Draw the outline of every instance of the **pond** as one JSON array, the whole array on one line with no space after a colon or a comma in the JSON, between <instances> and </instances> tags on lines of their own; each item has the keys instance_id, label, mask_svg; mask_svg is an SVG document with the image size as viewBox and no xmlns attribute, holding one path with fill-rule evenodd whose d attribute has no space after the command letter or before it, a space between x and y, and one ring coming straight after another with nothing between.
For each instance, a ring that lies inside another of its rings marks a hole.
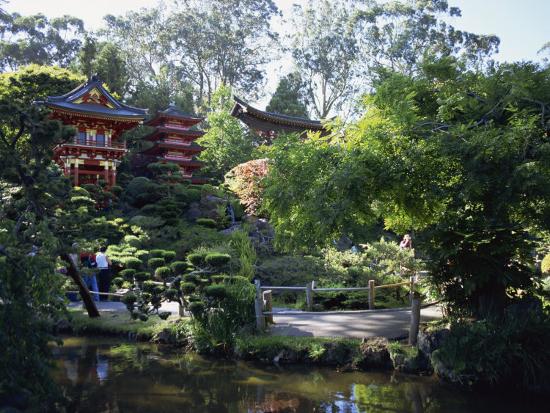
<instances>
[{"instance_id":1,"label":"pond","mask_svg":"<svg viewBox=\"0 0 550 413\"><path fill-rule=\"evenodd\" d=\"M331 368L259 366L247 363L205 359L196 355L169 351L152 344L128 343L110 338L65 338L63 347L54 347L55 364L54 377L72 400L70 411L79 412L208 412L216 413L251 412L324 412L328 413L405 412L508 412L545 411L548 405L539 404L537 408L532 399L529 409L524 402L495 394L480 394L464 391L439 383L435 378L411 376L387 373L368 373L362 372L340 373Z\"/></svg>"}]
</instances>

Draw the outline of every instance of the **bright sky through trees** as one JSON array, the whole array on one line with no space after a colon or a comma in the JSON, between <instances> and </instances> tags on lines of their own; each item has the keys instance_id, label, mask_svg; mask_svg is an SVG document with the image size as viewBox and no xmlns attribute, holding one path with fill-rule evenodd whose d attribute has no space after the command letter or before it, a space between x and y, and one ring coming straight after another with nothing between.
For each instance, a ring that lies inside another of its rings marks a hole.
<instances>
[{"instance_id":1,"label":"bright sky through trees","mask_svg":"<svg viewBox=\"0 0 550 413\"><path fill-rule=\"evenodd\" d=\"M451 23L457 28L480 34L496 34L501 40L500 51L495 57L498 61L540 60L541 56L536 53L545 43L550 41L547 19L550 14L550 1L544 0L449 0L449 5L461 7L463 17L455 18ZM50 17L68 14L83 19L88 30L94 30L102 26L102 17L107 14L119 15L128 11L156 5L158 0L71 0L10 0L3 6L5 10L22 14L33 14L41 12ZM269 95L274 91L279 77L286 74L288 63L283 59L274 61L268 71L269 80L267 89ZM303 4L306 0L274 0L282 11L285 19L289 18L294 3ZM275 28L281 32L285 30L280 22L275 22Z\"/></svg>"}]
</instances>

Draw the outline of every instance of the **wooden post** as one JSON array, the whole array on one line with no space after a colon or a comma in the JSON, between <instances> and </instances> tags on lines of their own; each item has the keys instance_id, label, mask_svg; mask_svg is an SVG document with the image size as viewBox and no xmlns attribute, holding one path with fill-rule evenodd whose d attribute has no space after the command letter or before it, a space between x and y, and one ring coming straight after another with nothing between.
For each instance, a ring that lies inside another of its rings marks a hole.
<instances>
[{"instance_id":1,"label":"wooden post","mask_svg":"<svg viewBox=\"0 0 550 413\"><path fill-rule=\"evenodd\" d=\"M375 305L375 281L373 280L369 280L368 288L369 287L368 293L368 297L369 309L372 310L374 309Z\"/></svg>"},{"instance_id":2,"label":"wooden post","mask_svg":"<svg viewBox=\"0 0 550 413\"><path fill-rule=\"evenodd\" d=\"M307 311L312 311L313 301L313 289L314 283L313 281L310 283L306 284L306 303Z\"/></svg>"},{"instance_id":3,"label":"wooden post","mask_svg":"<svg viewBox=\"0 0 550 413\"><path fill-rule=\"evenodd\" d=\"M412 294L411 319L409 334L408 344L416 346L419 329L420 317L420 313L421 301L419 296L416 292Z\"/></svg>"},{"instance_id":4,"label":"wooden post","mask_svg":"<svg viewBox=\"0 0 550 413\"><path fill-rule=\"evenodd\" d=\"M256 291L255 306L256 326L259 331L263 331L265 328L265 319L263 313L263 298L261 294L261 287L260 280L256 278L255 283Z\"/></svg>"},{"instance_id":5,"label":"wooden post","mask_svg":"<svg viewBox=\"0 0 550 413\"><path fill-rule=\"evenodd\" d=\"M263 292L264 307L266 311L272 313L273 311L272 290L268 290ZM273 314L270 314L265 316L266 324L271 323L269 324L274 324Z\"/></svg>"},{"instance_id":6,"label":"wooden post","mask_svg":"<svg viewBox=\"0 0 550 413\"><path fill-rule=\"evenodd\" d=\"M411 276L410 279L410 303L412 306L413 298L415 283L415 276Z\"/></svg>"}]
</instances>

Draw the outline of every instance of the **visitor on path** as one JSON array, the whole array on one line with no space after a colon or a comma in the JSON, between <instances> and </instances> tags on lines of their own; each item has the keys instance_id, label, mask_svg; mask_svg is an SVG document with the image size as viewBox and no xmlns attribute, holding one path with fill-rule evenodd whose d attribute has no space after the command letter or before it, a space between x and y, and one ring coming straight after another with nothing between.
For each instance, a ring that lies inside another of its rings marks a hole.
<instances>
[{"instance_id":1,"label":"visitor on path","mask_svg":"<svg viewBox=\"0 0 550 413\"><path fill-rule=\"evenodd\" d=\"M95 271L91 270L97 267L97 265L93 255L87 255L81 259L84 268L86 268L83 272L83 280L84 282L92 293L92 297L94 301L99 302L99 296L98 292L99 292Z\"/></svg>"},{"instance_id":2,"label":"visitor on path","mask_svg":"<svg viewBox=\"0 0 550 413\"><path fill-rule=\"evenodd\" d=\"M412 249L412 239L410 235L409 234L405 234L402 240L399 245L400 248L403 249Z\"/></svg>"},{"instance_id":3,"label":"visitor on path","mask_svg":"<svg viewBox=\"0 0 550 413\"><path fill-rule=\"evenodd\" d=\"M98 279L99 289L100 293L108 293L110 288L111 279L110 268L111 262L106 253L106 247L101 247L99 252L96 254L96 258L95 260L99 271L98 275ZM108 296L104 295L100 295L100 301L107 301Z\"/></svg>"}]
</instances>

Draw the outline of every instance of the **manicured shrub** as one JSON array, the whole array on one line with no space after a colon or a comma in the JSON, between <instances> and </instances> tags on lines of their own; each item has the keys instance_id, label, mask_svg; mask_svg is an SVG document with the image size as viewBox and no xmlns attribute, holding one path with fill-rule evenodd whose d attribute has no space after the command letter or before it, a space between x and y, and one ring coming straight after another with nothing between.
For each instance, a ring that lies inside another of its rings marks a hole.
<instances>
[{"instance_id":1,"label":"manicured shrub","mask_svg":"<svg viewBox=\"0 0 550 413\"><path fill-rule=\"evenodd\" d=\"M143 261L144 261L148 258L149 254L149 252L145 250L139 250L134 253L134 256Z\"/></svg>"},{"instance_id":2,"label":"manicured shrub","mask_svg":"<svg viewBox=\"0 0 550 413\"><path fill-rule=\"evenodd\" d=\"M124 243L125 243L133 247L138 248L141 246L141 241L137 236L133 235L125 235L123 239Z\"/></svg>"},{"instance_id":3,"label":"manicured shrub","mask_svg":"<svg viewBox=\"0 0 550 413\"><path fill-rule=\"evenodd\" d=\"M197 224L200 225L210 228L216 228L217 226L217 224L215 220L214 219L206 218L198 218L196 221Z\"/></svg>"},{"instance_id":4,"label":"manicured shrub","mask_svg":"<svg viewBox=\"0 0 550 413\"><path fill-rule=\"evenodd\" d=\"M181 290L183 294L187 295L191 294L196 290L196 286L194 283L190 282L185 282L181 284Z\"/></svg>"},{"instance_id":5,"label":"manicured shrub","mask_svg":"<svg viewBox=\"0 0 550 413\"><path fill-rule=\"evenodd\" d=\"M194 301L189 303L189 310L193 316L199 318L203 316L205 312L205 308L206 308L204 303L200 301Z\"/></svg>"},{"instance_id":6,"label":"manicured shrub","mask_svg":"<svg viewBox=\"0 0 550 413\"><path fill-rule=\"evenodd\" d=\"M217 268L220 268L228 264L232 257L228 254L216 253L210 253L206 255L205 259L205 263L210 266Z\"/></svg>"},{"instance_id":7,"label":"manicured shrub","mask_svg":"<svg viewBox=\"0 0 550 413\"><path fill-rule=\"evenodd\" d=\"M158 314L159 318L163 319L161 320L165 320L172 314L169 312L159 312Z\"/></svg>"},{"instance_id":8,"label":"manicured shrub","mask_svg":"<svg viewBox=\"0 0 550 413\"><path fill-rule=\"evenodd\" d=\"M135 273L137 272L135 271L137 270L128 268L129 269L125 269L119 272L119 275L124 279L130 281L132 281Z\"/></svg>"},{"instance_id":9,"label":"manicured shrub","mask_svg":"<svg viewBox=\"0 0 550 413\"><path fill-rule=\"evenodd\" d=\"M205 296L211 298L213 298L219 300L223 299L227 294L226 287L223 285L218 284L214 285L211 285L206 287L204 291Z\"/></svg>"},{"instance_id":10,"label":"manicured shrub","mask_svg":"<svg viewBox=\"0 0 550 413\"><path fill-rule=\"evenodd\" d=\"M125 257L121 259L121 261L122 265L126 268L133 269L137 270L141 268L143 262L139 259L134 257Z\"/></svg>"},{"instance_id":11,"label":"manicured shrub","mask_svg":"<svg viewBox=\"0 0 550 413\"><path fill-rule=\"evenodd\" d=\"M179 294L178 295L178 290L174 288L168 288L170 289L166 289L164 293L165 296L168 301L177 301Z\"/></svg>"},{"instance_id":12,"label":"manicured shrub","mask_svg":"<svg viewBox=\"0 0 550 413\"><path fill-rule=\"evenodd\" d=\"M160 249L152 249L154 250L150 250L149 254L151 258L163 258L164 254L167 251Z\"/></svg>"},{"instance_id":13,"label":"manicured shrub","mask_svg":"<svg viewBox=\"0 0 550 413\"><path fill-rule=\"evenodd\" d=\"M124 279L121 277L117 277L113 279L112 282L113 285L118 288L121 288L123 283L124 283Z\"/></svg>"},{"instance_id":14,"label":"manicured shrub","mask_svg":"<svg viewBox=\"0 0 550 413\"><path fill-rule=\"evenodd\" d=\"M134 276L134 277L138 282L142 282L147 280L150 279L150 274L146 272L136 272Z\"/></svg>"},{"instance_id":15,"label":"manicured shrub","mask_svg":"<svg viewBox=\"0 0 550 413\"><path fill-rule=\"evenodd\" d=\"M197 285L200 284L200 278L198 275L194 274L188 274L184 276L184 281L187 282L193 283Z\"/></svg>"},{"instance_id":16,"label":"manicured shrub","mask_svg":"<svg viewBox=\"0 0 550 413\"><path fill-rule=\"evenodd\" d=\"M148 260L148 264L149 268L154 269L161 267L165 265L165 260L162 258L151 258Z\"/></svg>"},{"instance_id":17,"label":"manicured shrub","mask_svg":"<svg viewBox=\"0 0 550 413\"><path fill-rule=\"evenodd\" d=\"M207 254L205 253L192 253L187 256L188 261L194 266L197 267L201 267L205 265L205 258Z\"/></svg>"},{"instance_id":18,"label":"manicured shrub","mask_svg":"<svg viewBox=\"0 0 550 413\"><path fill-rule=\"evenodd\" d=\"M219 284L224 282L226 277L228 276L224 275L213 275L212 277L211 275L212 282L215 283Z\"/></svg>"},{"instance_id":19,"label":"manicured shrub","mask_svg":"<svg viewBox=\"0 0 550 413\"><path fill-rule=\"evenodd\" d=\"M111 193L118 197L121 195L123 190L122 187L116 185L112 185L110 189Z\"/></svg>"},{"instance_id":20,"label":"manicured shrub","mask_svg":"<svg viewBox=\"0 0 550 413\"><path fill-rule=\"evenodd\" d=\"M155 273L155 277L158 277L156 278L166 281L171 275L172 277L172 272L170 268L165 266L160 267L156 268Z\"/></svg>"},{"instance_id":21,"label":"manicured shrub","mask_svg":"<svg viewBox=\"0 0 550 413\"><path fill-rule=\"evenodd\" d=\"M187 262L183 261L175 261L170 264L170 267L174 273L175 274L182 274L186 271L188 266Z\"/></svg>"},{"instance_id":22,"label":"manicured shrub","mask_svg":"<svg viewBox=\"0 0 550 413\"><path fill-rule=\"evenodd\" d=\"M163 257L167 263L170 262L175 259L176 255L177 254L173 251L164 251L162 255L162 259Z\"/></svg>"},{"instance_id":23,"label":"manicured shrub","mask_svg":"<svg viewBox=\"0 0 550 413\"><path fill-rule=\"evenodd\" d=\"M122 302L127 305L135 303L137 301L137 297L134 293L130 292L126 294L121 298L121 300Z\"/></svg>"}]
</instances>

